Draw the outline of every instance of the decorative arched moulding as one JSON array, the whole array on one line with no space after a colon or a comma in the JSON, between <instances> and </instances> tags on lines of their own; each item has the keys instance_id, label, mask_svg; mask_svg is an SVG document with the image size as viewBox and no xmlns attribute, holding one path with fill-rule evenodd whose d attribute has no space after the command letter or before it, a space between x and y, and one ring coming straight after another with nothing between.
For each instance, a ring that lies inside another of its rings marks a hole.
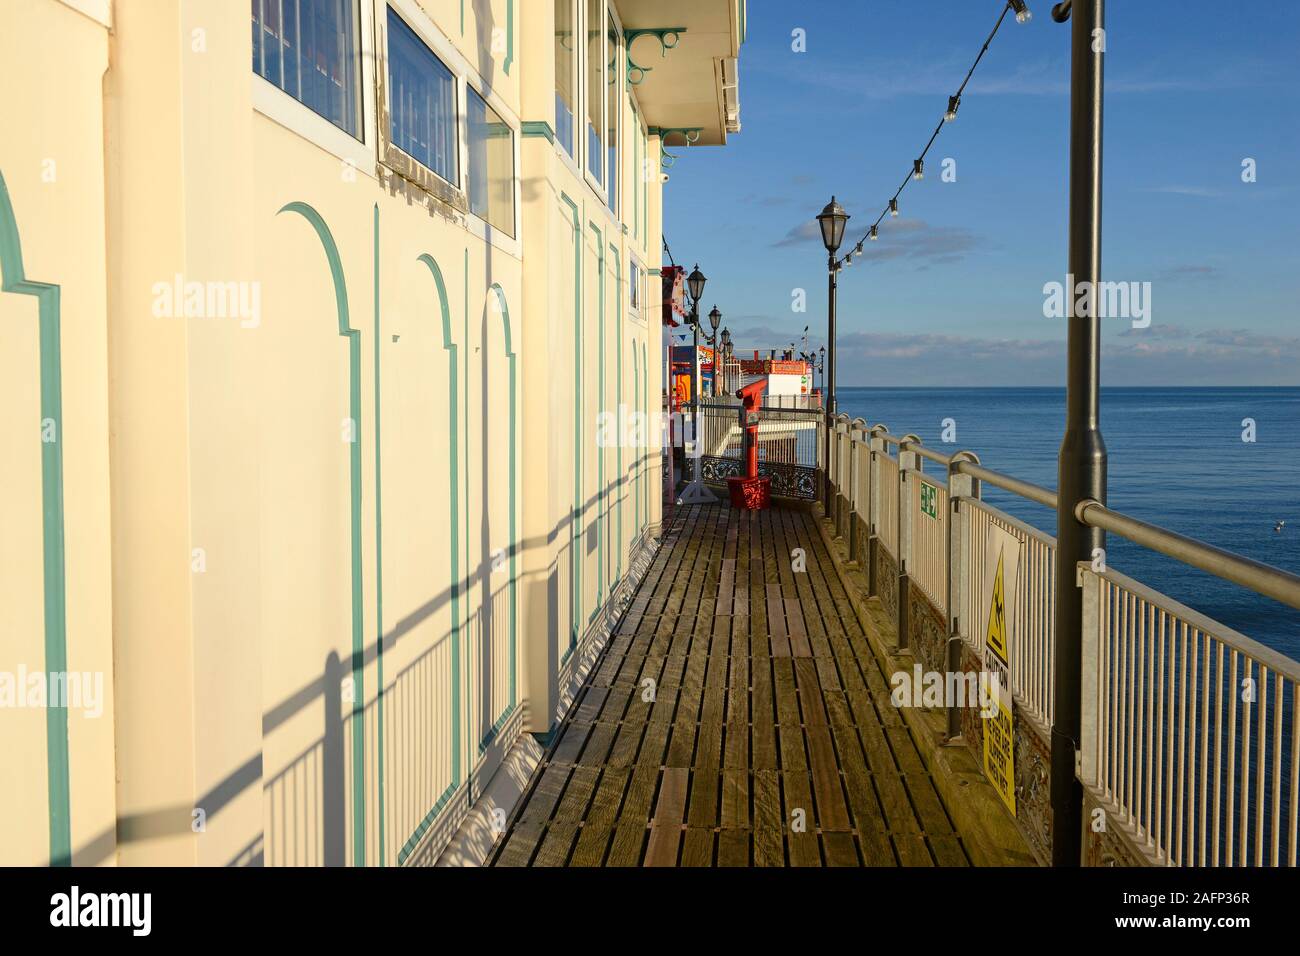
<instances>
[{"instance_id":1,"label":"decorative arched moulding","mask_svg":"<svg viewBox=\"0 0 1300 956\"><path fill-rule=\"evenodd\" d=\"M441 268L431 254L423 253L416 259L427 268L434 282L438 303L443 350L447 353L448 383L447 409L449 442L447 460L450 493L448 497L449 557L451 699L449 703L452 731L450 782L399 850L397 865L403 865L420 846L427 832L452 798L462 780L461 679L460 660L462 611L459 555L461 536L459 472L460 468L459 393L459 348L452 335L449 297Z\"/></svg>"},{"instance_id":2,"label":"decorative arched moulding","mask_svg":"<svg viewBox=\"0 0 1300 956\"><path fill-rule=\"evenodd\" d=\"M667 138L672 135L680 135L684 140L684 146L688 148L698 142L703 132L703 127L681 128L667 128L654 126L650 128L650 134L660 137L661 159L661 167L665 169L671 168L678 157L667 152Z\"/></svg>"},{"instance_id":3,"label":"decorative arched moulding","mask_svg":"<svg viewBox=\"0 0 1300 956\"><path fill-rule=\"evenodd\" d=\"M686 32L686 27L673 27L669 28L648 28L626 29L624 35L627 52L627 77L629 85L634 86L640 85L653 68L639 65L632 60L631 49L633 43L639 36L650 35L657 37L661 47L661 58L665 58L668 50L675 49L680 40L680 35Z\"/></svg>"},{"instance_id":4,"label":"decorative arched moulding","mask_svg":"<svg viewBox=\"0 0 1300 956\"><path fill-rule=\"evenodd\" d=\"M337 244L328 225L320 213L307 202L295 201L284 205L276 215L291 213L301 217L312 227L325 255L333 286L338 335L347 341L349 358L349 417L353 427L353 440L349 444L349 536L352 657L352 678L356 699L364 702L364 654L361 489L361 463L362 432L360 331L352 327L343 264ZM364 773L354 772L352 781L353 839L354 866L366 866L366 810ZM365 730L361 720L353 718L352 729L352 767L365 767Z\"/></svg>"},{"instance_id":5,"label":"decorative arched moulding","mask_svg":"<svg viewBox=\"0 0 1300 956\"><path fill-rule=\"evenodd\" d=\"M41 434L51 434L55 440L41 440L43 609L44 613L44 666L47 673L67 673L67 613L63 470L62 360L61 355L61 285L31 279L26 276L17 219L3 175L0 173L0 292L31 296L37 300ZM68 866L72 863L68 711L66 705L46 707L46 755L49 857L51 866Z\"/></svg>"},{"instance_id":6,"label":"decorative arched moulding","mask_svg":"<svg viewBox=\"0 0 1300 956\"><path fill-rule=\"evenodd\" d=\"M503 352L508 364L508 505L509 579L508 684L506 704L502 712L485 731L479 742L479 754L484 753L505 726L517 707L518 568L517 563L518 550L517 505L518 466L517 453L518 431L518 381L517 354L513 346L513 333L507 297L500 284L493 282L488 290L484 308L495 308L501 318L503 329Z\"/></svg>"}]
</instances>

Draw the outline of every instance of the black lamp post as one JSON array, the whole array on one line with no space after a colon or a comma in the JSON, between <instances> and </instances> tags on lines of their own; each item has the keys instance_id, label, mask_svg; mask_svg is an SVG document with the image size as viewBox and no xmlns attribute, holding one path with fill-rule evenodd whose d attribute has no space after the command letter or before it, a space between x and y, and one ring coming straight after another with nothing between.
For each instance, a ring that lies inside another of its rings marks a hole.
<instances>
[{"instance_id":1,"label":"black lamp post","mask_svg":"<svg viewBox=\"0 0 1300 956\"><path fill-rule=\"evenodd\" d=\"M1080 866L1083 829L1083 792L1076 776L1076 755L1080 746L1082 718L1082 593L1076 583L1076 562L1090 561L1105 542L1104 533L1079 522L1079 504L1090 499L1106 503L1107 453L1099 421L1100 324L1094 295L1090 308L1082 308L1072 288L1068 321L1066 425L1058 460L1058 541L1055 589L1055 627L1054 718L1051 733L1051 803L1053 810L1053 865ZM1052 17L1060 23L1072 17L1072 53L1068 271L1076 283L1096 291L1101 271L1103 54L1094 43L1094 34L1104 28L1104 0L1077 0L1055 6ZM1018 20L1024 4L1013 3Z\"/></svg>"},{"instance_id":2,"label":"black lamp post","mask_svg":"<svg viewBox=\"0 0 1300 956\"><path fill-rule=\"evenodd\" d=\"M715 358L715 394L722 395L728 393L725 371L729 358L731 338L728 329L723 327L718 334L718 354Z\"/></svg>"},{"instance_id":3,"label":"black lamp post","mask_svg":"<svg viewBox=\"0 0 1300 956\"><path fill-rule=\"evenodd\" d=\"M686 293L690 298L690 324L694 338L694 348L690 354L690 404L693 408L692 425L694 434L699 434L699 299L705 292L705 284L708 280L699 269L699 263L695 263L695 267L686 278Z\"/></svg>"},{"instance_id":4,"label":"black lamp post","mask_svg":"<svg viewBox=\"0 0 1300 956\"><path fill-rule=\"evenodd\" d=\"M831 477L831 436L834 424L835 408L835 331L838 264L836 260L836 253L842 242L846 224L849 216L833 196L831 201L817 217L825 247L828 253L828 327L827 342L829 349L829 363L827 367L826 410L826 431L824 443L824 476L825 514L830 515L833 499L833 487Z\"/></svg>"},{"instance_id":5,"label":"black lamp post","mask_svg":"<svg viewBox=\"0 0 1300 956\"><path fill-rule=\"evenodd\" d=\"M719 395L719 381L720 367L718 347L718 331L722 316L715 304L708 316L712 333L709 337L709 342L713 352L713 386L712 393L715 398Z\"/></svg>"},{"instance_id":6,"label":"black lamp post","mask_svg":"<svg viewBox=\"0 0 1300 956\"><path fill-rule=\"evenodd\" d=\"M688 276L686 281L688 294L692 302L690 319L693 329L693 362L691 392L692 404L698 403L700 387L699 348L699 312L698 307L707 279L701 271L697 263L692 271Z\"/></svg>"}]
</instances>

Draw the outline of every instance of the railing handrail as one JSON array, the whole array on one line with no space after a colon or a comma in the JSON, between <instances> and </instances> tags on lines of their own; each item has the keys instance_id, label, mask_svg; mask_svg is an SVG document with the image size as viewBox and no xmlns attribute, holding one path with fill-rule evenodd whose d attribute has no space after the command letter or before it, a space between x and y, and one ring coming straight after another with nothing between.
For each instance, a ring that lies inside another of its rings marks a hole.
<instances>
[{"instance_id":1,"label":"railing handrail","mask_svg":"<svg viewBox=\"0 0 1300 956\"><path fill-rule=\"evenodd\" d=\"M1109 508L1094 500L1081 502L1075 514L1081 523L1118 535L1132 542L1300 610L1300 577L1273 566L1145 522Z\"/></svg>"},{"instance_id":2,"label":"railing handrail","mask_svg":"<svg viewBox=\"0 0 1300 956\"><path fill-rule=\"evenodd\" d=\"M951 456L946 456L915 442L908 442L908 450L913 451L922 457L942 465L946 468L950 466L952 460Z\"/></svg>"},{"instance_id":3,"label":"railing handrail","mask_svg":"<svg viewBox=\"0 0 1300 956\"><path fill-rule=\"evenodd\" d=\"M963 499L963 503L974 509L982 511L1013 528L1019 531L1027 537L1031 537L1053 547L1057 544L1054 535L1016 517L992 504L988 501L980 498Z\"/></svg>"},{"instance_id":4,"label":"railing handrail","mask_svg":"<svg viewBox=\"0 0 1300 956\"><path fill-rule=\"evenodd\" d=\"M1080 522L1118 535L1134 543L1300 610L1300 577L1277 567L1245 557L1202 541L1167 530L1113 510L1095 501L1082 502L1075 515ZM886 445L895 445L946 466L953 472L964 474L1054 510L1059 506L1056 491L993 470L955 455L945 456L928 448L914 435L893 435L886 430L877 433ZM855 430L850 430L850 441L858 441Z\"/></svg>"},{"instance_id":5,"label":"railing handrail","mask_svg":"<svg viewBox=\"0 0 1300 956\"><path fill-rule=\"evenodd\" d=\"M953 470L1040 504L1055 510L1058 500L1056 492L1038 485L989 469L981 465L965 460L958 460L953 465Z\"/></svg>"}]
</instances>

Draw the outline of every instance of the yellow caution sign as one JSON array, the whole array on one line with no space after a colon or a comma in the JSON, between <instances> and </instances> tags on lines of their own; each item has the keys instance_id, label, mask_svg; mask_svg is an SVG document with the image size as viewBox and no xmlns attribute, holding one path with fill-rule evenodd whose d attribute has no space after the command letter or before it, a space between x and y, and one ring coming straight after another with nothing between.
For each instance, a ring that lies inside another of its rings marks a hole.
<instances>
[{"instance_id":1,"label":"yellow caution sign","mask_svg":"<svg viewBox=\"0 0 1300 956\"><path fill-rule=\"evenodd\" d=\"M996 566L986 636L986 648L996 654L1004 664L1009 660L1007 647L1006 628L1004 570L1003 555L999 553Z\"/></svg>"},{"instance_id":2,"label":"yellow caution sign","mask_svg":"<svg viewBox=\"0 0 1300 956\"><path fill-rule=\"evenodd\" d=\"M982 721L984 772L1012 814L1016 814L1014 759L1014 725L1010 670L1011 642L1007 607L1014 605L1016 574L1019 562L1020 542L1016 537L995 526L991 531L986 559L986 585L988 613L986 619L983 680L986 686L986 699L995 698L997 702L996 712Z\"/></svg>"}]
</instances>

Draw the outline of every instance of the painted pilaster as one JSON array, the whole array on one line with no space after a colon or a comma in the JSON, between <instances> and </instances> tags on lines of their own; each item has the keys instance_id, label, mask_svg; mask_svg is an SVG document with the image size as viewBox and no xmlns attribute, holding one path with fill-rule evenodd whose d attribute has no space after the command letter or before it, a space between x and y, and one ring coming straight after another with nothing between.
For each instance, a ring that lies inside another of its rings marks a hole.
<instances>
[{"instance_id":1,"label":"painted pilaster","mask_svg":"<svg viewBox=\"0 0 1300 956\"><path fill-rule=\"evenodd\" d=\"M251 190L249 33L247 9L188 0L160 0L148 5L118 4L106 85L110 328L115 669L118 701L117 736L120 863L213 864L254 860L260 852L262 786L258 543L255 523L228 521L230 512L255 501L258 478L255 391L234 386L253 365L258 339L252 316L209 320L154 314L154 289L159 282L254 282L247 232Z\"/></svg>"}]
</instances>

